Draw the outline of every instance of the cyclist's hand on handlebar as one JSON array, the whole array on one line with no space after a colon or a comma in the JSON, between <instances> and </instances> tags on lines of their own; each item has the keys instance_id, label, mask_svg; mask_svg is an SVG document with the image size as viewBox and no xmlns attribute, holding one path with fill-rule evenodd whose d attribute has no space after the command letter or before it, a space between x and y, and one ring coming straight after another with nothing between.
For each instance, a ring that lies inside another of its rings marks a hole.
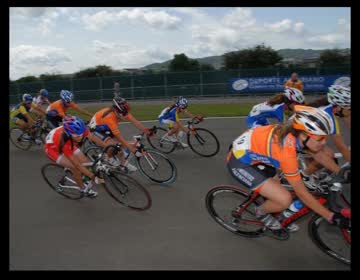
<instances>
[{"instance_id":1,"label":"cyclist's hand on handlebar","mask_svg":"<svg viewBox=\"0 0 360 280\"><path fill-rule=\"evenodd\" d=\"M194 117L200 121L200 122L203 121L204 117L201 115L197 115Z\"/></svg>"},{"instance_id":2,"label":"cyclist's hand on handlebar","mask_svg":"<svg viewBox=\"0 0 360 280\"><path fill-rule=\"evenodd\" d=\"M97 184L101 184L105 183L105 180L96 176L94 178L94 182Z\"/></svg>"},{"instance_id":3,"label":"cyclist's hand on handlebar","mask_svg":"<svg viewBox=\"0 0 360 280\"><path fill-rule=\"evenodd\" d=\"M350 225L350 219L345 217L340 213L334 213L334 214L330 222L331 223L335 225L340 227L341 228L348 228Z\"/></svg>"},{"instance_id":4,"label":"cyclist's hand on handlebar","mask_svg":"<svg viewBox=\"0 0 360 280\"><path fill-rule=\"evenodd\" d=\"M345 165L347 166L343 166L337 175L344 179L345 180L351 182L351 166L349 165Z\"/></svg>"}]
</instances>

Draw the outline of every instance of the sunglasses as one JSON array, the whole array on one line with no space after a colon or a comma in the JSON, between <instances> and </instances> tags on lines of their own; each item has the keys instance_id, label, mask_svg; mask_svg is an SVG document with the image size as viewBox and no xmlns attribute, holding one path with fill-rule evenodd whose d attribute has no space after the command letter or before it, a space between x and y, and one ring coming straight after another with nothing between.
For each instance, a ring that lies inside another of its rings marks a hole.
<instances>
[{"instance_id":1,"label":"sunglasses","mask_svg":"<svg viewBox=\"0 0 360 280\"><path fill-rule=\"evenodd\" d=\"M308 136L312 139L318 142L324 141L325 140L327 136L326 135L324 136L315 135L306 133L303 133Z\"/></svg>"},{"instance_id":2,"label":"sunglasses","mask_svg":"<svg viewBox=\"0 0 360 280\"><path fill-rule=\"evenodd\" d=\"M31 105L33 103L29 101L30 102L25 102L26 105Z\"/></svg>"},{"instance_id":3,"label":"sunglasses","mask_svg":"<svg viewBox=\"0 0 360 280\"><path fill-rule=\"evenodd\" d=\"M75 138L82 137L83 136L83 132L82 134L72 134L72 137Z\"/></svg>"}]
</instances>

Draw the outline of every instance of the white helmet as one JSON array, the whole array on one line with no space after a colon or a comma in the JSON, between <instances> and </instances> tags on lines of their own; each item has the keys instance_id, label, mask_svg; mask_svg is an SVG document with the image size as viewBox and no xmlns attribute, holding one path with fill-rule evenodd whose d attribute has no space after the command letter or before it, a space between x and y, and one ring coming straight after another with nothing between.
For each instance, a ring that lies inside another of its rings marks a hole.
<instances>
[{"instance_id":1,"label":"white helmet","mask_svg":"<svg viewBox=\"0 0 360 280\"><path fill-rule=\"evenodd\" d=\"M331 134L334 128L334 124L331 118L325 111L320 108L316 108L307 106L299 105L295 105L294 108L295 113L292 119L292 124L295 129L304 131L309 134L318 135L327 135Z\"/></svg>"},{"instance_id":2,"label":"white helmet","mask_svg":"<svg viewBox=\"0 0 360 280\"><path fill-rule=\"evenodd\" d=\"M304 96L302 91L295 88L290 87L286 87L284 91L284 94L290 101L300 103L298 104L303 104L305 100Z\"/></svg>"},{"instance_id":3,"label":"white helmet","mask_svg":"<svg viewBox=\"0 0 360 280\"><path fill-rule=\"evenodd\" d=\"M329 89L328 94L327 92L328 102L334 105L336 105L342 108L350 108L351 106L351 92L350 88L339 85L332 85Z\"/></svg>"}]
</instances>

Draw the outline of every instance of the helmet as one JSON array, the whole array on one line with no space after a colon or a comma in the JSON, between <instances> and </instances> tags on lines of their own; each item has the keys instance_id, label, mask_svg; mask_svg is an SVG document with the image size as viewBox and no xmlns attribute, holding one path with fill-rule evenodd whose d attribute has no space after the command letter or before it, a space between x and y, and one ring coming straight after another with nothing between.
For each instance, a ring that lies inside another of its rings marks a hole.
<instances>
[{"instance_id":1,"label":"helmet","mask_svg":"<svg viewBox=\"0 0 360 280\"><path fill-rule=\"evenodd\" d=\"M124 98L120 97L115 97L113 100L113 106L116 110L118 112L122 114L122 115L126 115L130 111L130 107L128 103Z\"/></svg>"},{"instance_id":2,"label":"helmet","mask_svg":"<svg viewBox=\"0 0 360 280\"><path fill-rule=\"evenodd\" d=\"M336 105L342 108L350 108L351 106L351 89L340 85L332 85L329 89L327 95L329 103Z\"/></svg>"},{"instance_id":3,"label":"helmet","mask_svg":"<svg viewBox=\"0 0 360 280\"><path fill-rule=\"evenodd\" d=\"M26 94L23 94L22 98L23 102L29 102L33 100L33 98L30 94L24 93Z\"/></svg>"},{"instance_id":4,"label":"helmet","mask_svg":"<svg viewBox=\"0 0 360 280\"><path fill-rule=\"evenodd\" d=\"M48 91L46 89L42 89L41 88L40 93L42 96L47 97L48 95Z\"/></svg>"},{"instance_id":5,"label":"helmet","mask_svg":"<svg viewBox=\"0 0 360 280\"><path fill-rule=\"evenodd\" d=\"M180 108L184 109L188 107L188 100L185 98L181 96L179 96L177 102L175 103L176 107L180 107Z\"/></svg>"},{"instance_id":6,"label":"helmet","mask_svg":"<svg viewBox=\"0 0 360 280\"><path fill-rule=\"evenodd\" d=\"M72 116L68 115L63 118L63 126L65 130L66 133L71 136L71 135L76 134L83 134L86 129L86 126L83 120L75 116Z\"/></svg>"},{"instance_id":7,"label":"helmet","mask_svg":"<svg viewBox=\"0 0 360 280\"><path fill-rule=\"evenodd\" d=\"M304 96L302 92L302 91L295 88L290 87L286 87L284 91L284 96L292 102L296 102L300 104L303 104L305 99L304 100Z\"/></svg>"},{"instance_id":8,"label":"helmet","mask_svg":"<svg viewBox=\"0 0 360 280\"><path fill-rule=\"evenodd\" d=\"M322 136L331 134L334 128L333 122L330 116L323 110L319 108L310 107L301 105L295 105L294 108L295 113L292 119L292 125L295 129L303 131L309 134Z\"/></svg>"},{"instance_id":9,"label":"helmet","mask_svg":"<svg viewBox=\"0 0 360 280\"><path fill-rule=\"evenodd\" d=\"M73 99L73 95L70 91L66 90L61 90L60 95L61 100L62 100L67 103L70 103Z\"/></svg>"}]
</instances>

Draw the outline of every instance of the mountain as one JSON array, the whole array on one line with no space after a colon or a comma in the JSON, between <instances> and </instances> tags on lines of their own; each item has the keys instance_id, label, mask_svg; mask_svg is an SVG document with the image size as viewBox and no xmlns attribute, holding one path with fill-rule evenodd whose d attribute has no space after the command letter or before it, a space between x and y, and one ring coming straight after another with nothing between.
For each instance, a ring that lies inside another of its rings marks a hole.
<instances>
[{"instance_id":1,"label":"mountain","mask_svg":"<svg viewBox=\"0 0 360 280\"><path fill-rule=\"evenodd\" d=\"M302 49L281 49L276 51L285 59L291 59L291 58L300 60L312 58L319 58L321 53L325 50ZM222 54L218 56L212 56L201 58L194 58L201 64L209 64L213 65L217 70L222 66L223 60ZM150 70L167 70L171 60L166 61L161 63L156 63L152 64L142 67L142 69ZM350 53L350 49L341 49L341 53Z\"/></svg>"}]
</instances>

